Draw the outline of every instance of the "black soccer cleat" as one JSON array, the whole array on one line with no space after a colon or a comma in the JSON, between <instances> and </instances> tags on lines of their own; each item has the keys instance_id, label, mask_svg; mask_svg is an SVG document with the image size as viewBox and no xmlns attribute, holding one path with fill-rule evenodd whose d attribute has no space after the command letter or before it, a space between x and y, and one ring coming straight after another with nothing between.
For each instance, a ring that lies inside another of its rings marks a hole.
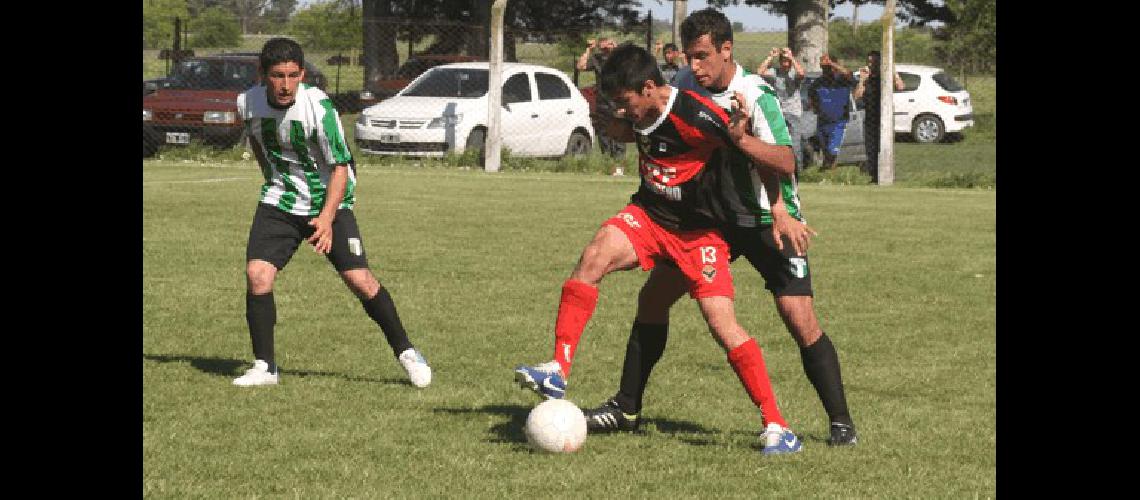
<instances>
[{"instance_id":1,"label":"black soccer cleat","mask_svg":"<svg viewBox=\"0 0 1140 500\"><path fill-rule=\"evenodd\" d=\"M848 446L857 444L857 434L854 426L836 422L832 422L830 428L830 436L827 442L827 446Z\"/></svg>"},{"instance_id":2,"label":"black soccer cleat","mask_svg":"<svg viewBox=\"0 0 1140 500\"><path fill-rule=\"evenodd\" d=\"M640 421L638 414L627 414L622 411L615 399L611 398L597 408L584 410L584 414L586 418L588 433L599 432L628 431L637 431Z\"/></svg>"}]
</instances>

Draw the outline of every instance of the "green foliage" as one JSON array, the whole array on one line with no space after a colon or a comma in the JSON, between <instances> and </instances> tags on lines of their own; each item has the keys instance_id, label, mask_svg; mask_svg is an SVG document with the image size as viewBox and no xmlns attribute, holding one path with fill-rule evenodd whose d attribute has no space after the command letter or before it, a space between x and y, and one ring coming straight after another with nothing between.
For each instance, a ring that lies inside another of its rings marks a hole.
<instances>
[{"instance_id":1,"label":"green foliage","mask_svg":"<svg viewBox=\"0 0 1140 500\"><path fill-rule=\"evenodd\" d=\"M198 48L233 47L241 44L242 38L240 23L231 12L221 7L210 7L205 10L197 17L191 20L189 24L190 36L190 46Z\"/></svg>"},{"instance_id":2,"label":"green foliage","mask_svg":"<svg viewBox=\"0 0 1140 500\"><path fill-rule=\"evenodd\" d=\"M865 185L869 183L871 179L869 175L863 173L858 166L852 166L848 165L826 170L818 167L812 167L804 169L799 178L800 183L807 183L829 185Z\"/></svg>"},{"instance_id":3,"label":"green foliage","mask_svg":"<svg viewBox=\"0 0 1140 500\"><path fill-rule=\"evenodd\" d=\"M938 54L952 67L962 69L971 73L996 73L996 0L947 0L946 5L954 14L955 20L939 32L942 43Z\"/></svg>"},{"instance_id":4,"label":"green foliage","mask_svg":"<svg viewBox=\"0 0 1140 500\"><path fill-rule=\"evenodd\" d=\"M288 32L296 37L307 50L345 50L363 47L363 32L360 9L348 2L327 1L312 4L296 12L289 23Z\"/></svg>"},{"instance_id":5,"label":"green foliage","mask_svg":"<svg viewBox=\"0 0 1140 500\"><path fill-rule=\"evenodd\" d=\"M153 49L166 48L172 48L175 18L180 18L184 24L189 18L186 0L143 0L143 33L144 47Z\"/></svg>"},{"instance_id":6,"label":"green foliage","mask_svg":"<svg viewBox=\"0 0 1140 500\"><path fill-rule=\"evenodd\" d=\"M866 64L866 54L873 50L881 51L883 28L881 22L873 22L859 25L857 29L846 19L836 19L829 24L828 35L829 51L839 56L853 71ZM933 39L929 30L924 28L896 28L894 36L896 62L918 64L938 64L935 52L936 43Z\"/></svg>"}]
</instances>

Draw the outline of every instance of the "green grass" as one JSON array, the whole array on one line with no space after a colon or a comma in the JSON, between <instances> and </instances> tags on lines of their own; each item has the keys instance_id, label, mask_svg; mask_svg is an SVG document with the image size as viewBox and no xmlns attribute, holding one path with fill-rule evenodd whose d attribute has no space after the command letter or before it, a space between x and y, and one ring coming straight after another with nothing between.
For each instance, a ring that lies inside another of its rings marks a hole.
<instances>
[{"instance_id":1,"label":"green grass","mask_svg":"<svg viewBox=\"0 0 1140 500\"><path fill-rule=\"evenodd\" d=\"M433 386L420 391L407 384L384 339L324 259L303 246L280 276L275 291L278 313L276 348L283 372L282 386L242 390L229 384L251 358L244 316L244 245L261 178L252 161L200 162L188 160L143 162L143 496L149 498L222 498L531 497L537 493L554 497L785 498L992 498L996 493L996 191L807 184L801 187L811 225L820 232L811 249L818 314L840 353L849 402L861 433L858 447L838 450L825 447L827 420L758 275L744 262L735 263L738 317L762 345L783 412L806 442L804 453L789 457L763 458L756 449L759 417L689 299L674 308L670 343L647 392L644 435L592 435L576 455L550 456L529 452L520 429L536 398L511 384L512 366L549 358L558 290L598 224L625 204L637 181L627 177L361 166L357 214L373 270L392 293L410 335L434 366ZM580 405L596 405L615 391L642 271L628 271L604 280L598 308L582 339L569 396Z\"/></svg>"}]
</instances>

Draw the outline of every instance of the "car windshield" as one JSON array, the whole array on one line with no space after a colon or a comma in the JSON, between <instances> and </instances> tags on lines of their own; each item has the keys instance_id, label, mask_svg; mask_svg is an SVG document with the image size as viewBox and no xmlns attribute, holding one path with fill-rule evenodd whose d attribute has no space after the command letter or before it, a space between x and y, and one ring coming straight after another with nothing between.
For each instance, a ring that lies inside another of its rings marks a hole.
<instances>
[{"instance_id":1,"label":"car windshield","mask_svg":"<svg viewBox=\"0 0 1140 500\"><path fill-rule=\"evenodd\" d=\"M408 96L463 98L477 98L486 94L488 87L488 71L484 69L458 68L441 68L437 67L425 73L423 77L405 89L402 95Z\"/></svg>"},{"instance_id":2,"label":"car windshield","mask_svg":"<svg viewBox=\"0 0 1140 500\"><path fill-rule=\"evenodd\" d=\"M191 60L182 61L174 67L169 80L169 88L176 89L209 90L245 90L255 85L257 80L256 65L246 62L214 60Z\"/></svg>"},{"instance_id":3,"label":"car windshield","mask_svg":"<svg viewBox=\"0 0 1140 500\"><path fill-rule=\"evenodd\" d=\"M955 92L965 90L963 86L949 75L943 72L940 72L933 75L932 78L935 82L945 90L949 92Z\"/></svg>"}]
</instances>

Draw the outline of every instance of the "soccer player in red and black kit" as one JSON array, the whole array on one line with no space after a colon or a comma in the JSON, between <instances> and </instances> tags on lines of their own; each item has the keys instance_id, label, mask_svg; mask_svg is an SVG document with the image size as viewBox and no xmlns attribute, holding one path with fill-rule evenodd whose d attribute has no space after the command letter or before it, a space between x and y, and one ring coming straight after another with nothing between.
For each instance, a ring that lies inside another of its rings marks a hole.
<instances>
[{"instance_id":1,"label":"soccer player in red and black kit","mask_svg":"<svg viewBox=\"0 0 1140 500\"><path fill-rule=\"evenodd\" d=\"M650 52L627 43L613 51L602 69L599 84L601 94L612 101L619 114L632 123L639 152L640 185L628 206L604 222L582 254L569 279L564 282L556 320L554 361L531 366L521 365L515 369L516 382L548 398L563 398L575 348L596 306L599 281L609 273L639 267L650 271L661 261L670 261L679 268L711 331L727 352L728 360L760 413L765 432L764 455L799 452L803 445L781 416L760 348L735 319L729 247L716 227L726 216L717 189L729 173L721 156L731 147L746 150L762 145L756 137L744 133L746 116L729 116L716 104L692 91L681 91L666 84Z\"/></svg>"}]
</instances>

